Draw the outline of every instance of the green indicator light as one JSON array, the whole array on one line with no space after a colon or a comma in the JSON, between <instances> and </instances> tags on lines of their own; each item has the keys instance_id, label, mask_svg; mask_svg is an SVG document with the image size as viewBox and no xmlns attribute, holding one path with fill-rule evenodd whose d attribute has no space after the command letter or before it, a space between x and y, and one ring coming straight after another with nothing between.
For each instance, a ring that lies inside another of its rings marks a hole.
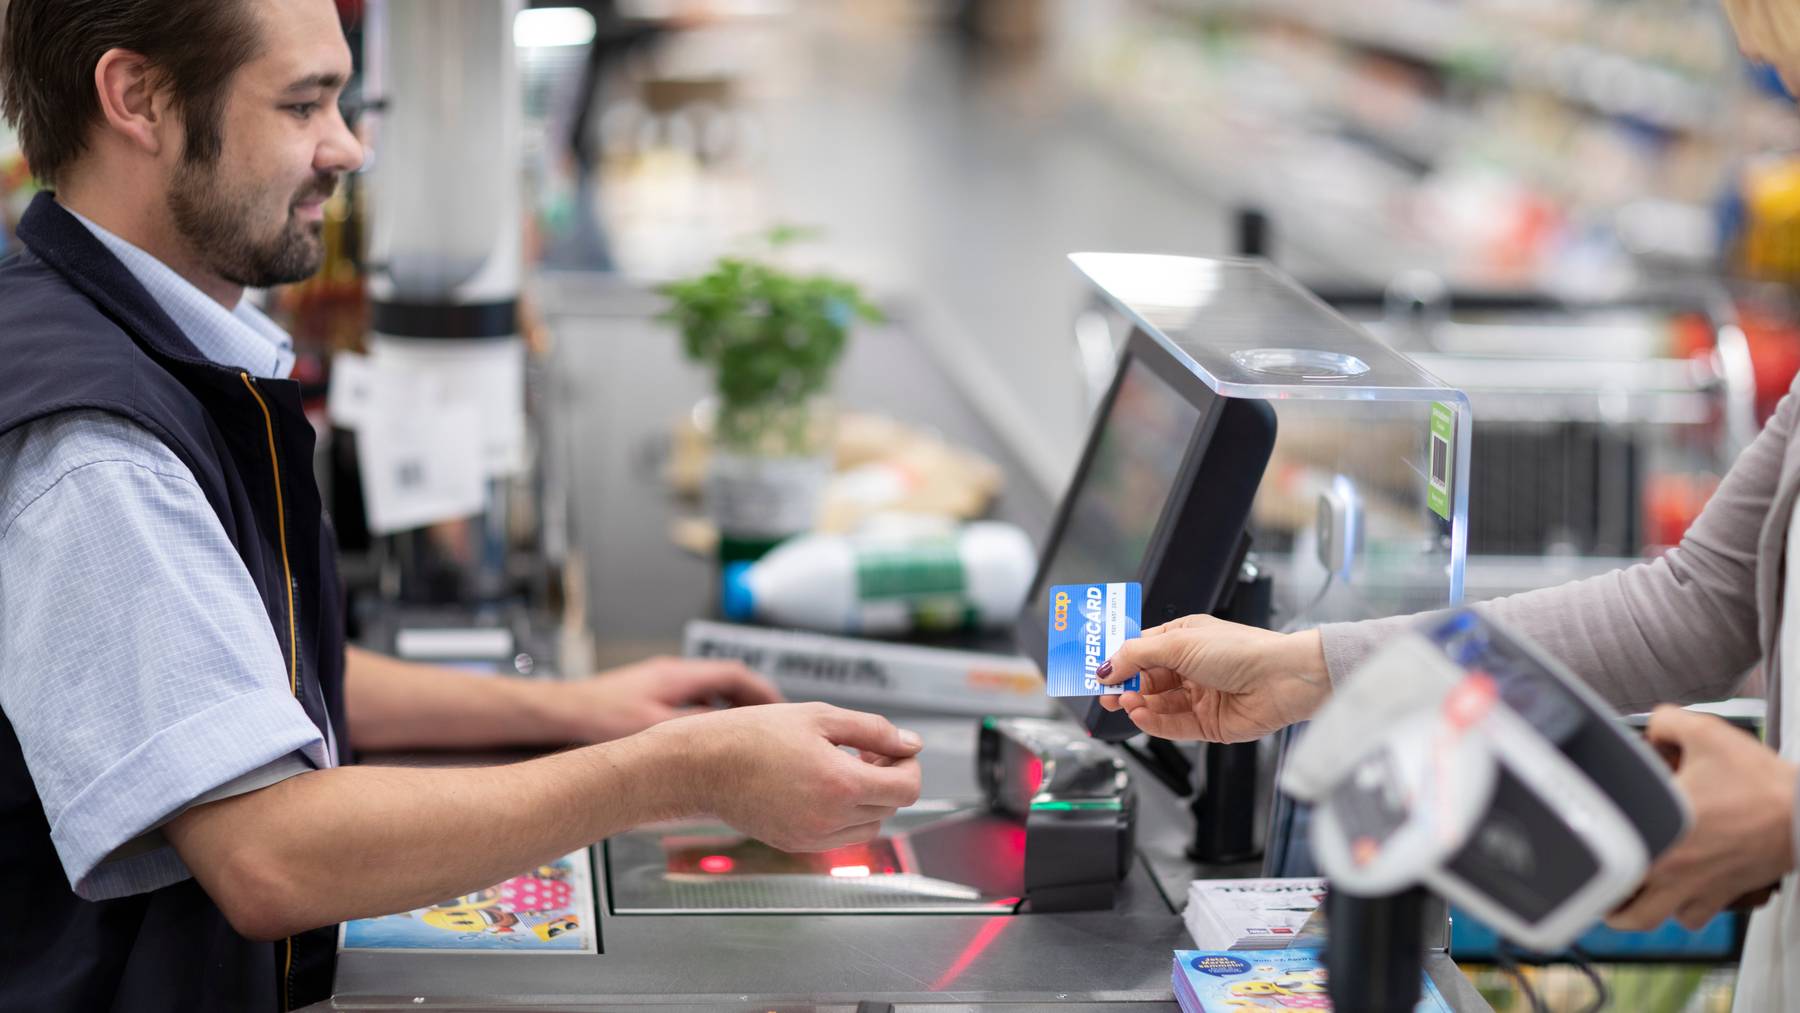
<instances>
[{"instance_id":1,"label":"green indicator light","mask_svg":"<svg viewBox=\"0 0 1800 1013\"><path fill-rule=\"evenodd\" d=\"M1117 811L1122 807L1117 800L1098 800L1064 801L1052 800L1032 803L1031 809L1035 811Z\"/></svg>"}]
</instances>

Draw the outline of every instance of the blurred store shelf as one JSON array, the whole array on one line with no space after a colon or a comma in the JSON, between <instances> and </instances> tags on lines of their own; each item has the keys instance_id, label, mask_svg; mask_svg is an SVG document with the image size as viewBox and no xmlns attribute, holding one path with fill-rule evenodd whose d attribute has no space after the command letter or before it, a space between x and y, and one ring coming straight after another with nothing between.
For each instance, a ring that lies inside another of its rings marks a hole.
<instances>
[{"instance_id":1,"label":"blurred store shelf","mask_svg":"<svg viewBox=\"0 0 1800 1013\"><path fill-rule=\"evenodd\" d=\"M1753 87L1716 5L1660 0L1628 4L1293 0L1118 0L1064 41L1060 62L1069 81L1118 137L1218 191L1267 207L1288 239L1384 281L1406 267L1431 267L1460 287L1548 289L1586 297L1620 295L1653 270L1712 271L1719 251L1701 224L1745 153L1790 146L1797 137L1792 105Z\"/></svg>"}]
</instances>

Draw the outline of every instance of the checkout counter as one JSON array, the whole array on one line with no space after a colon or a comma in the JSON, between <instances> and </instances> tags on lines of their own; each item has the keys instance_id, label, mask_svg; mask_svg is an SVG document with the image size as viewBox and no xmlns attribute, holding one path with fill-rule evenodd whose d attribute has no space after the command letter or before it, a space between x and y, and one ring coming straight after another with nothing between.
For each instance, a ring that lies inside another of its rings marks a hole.
<instances>
[{"instance_id":1,"label":"checkout counter","mask_svg":"<svg viewBox=\"0 0 1800 1013\"><path fill-rule=\"evenodd\" d=\"M597 844L587 851L596 913L597 952L506 954L345 950L339 954L333 998L313 1009L772 1010L1174 1010L1169 977L1172 951L1192 946L1179 912L1191 879L1257 875L1256 866L1201 867L1186 856L1195 829L1187 802L1133 762L1137 841L1110 909L1051 913L1022 909L1006 878L1024 847L1022 827L984 812L976 762L979 719L874 707L924 736L922 800L889 825L917 868L960 867L959 879L978 888L948 899L872 891L831 875L764 877L690 891L663 873L729 843L727 827L648 828ZM669 536L670 504L659 478L671 420L704 393L664 328L652 320L659 301L646 292L594 277L544 278L541 301L556 340L549 418L551 457L567 462L575 554L585 562L586 621L601 650L597 668L679 650L684 623L715 612L716 564L675 547ZM1037 481L976 408L979 397L899 316L897 322L859 334L841 369L838 389L845 402L928 426L1000 463L1007 480L994 512L1042 541L1056 521L1056 491ZM1447 925L1427 924L1425 971L1457 1011L1489 1008L1445 954ZM750 871L785 859L753 848L730 853Z\"/></svg>"}]
</instances>

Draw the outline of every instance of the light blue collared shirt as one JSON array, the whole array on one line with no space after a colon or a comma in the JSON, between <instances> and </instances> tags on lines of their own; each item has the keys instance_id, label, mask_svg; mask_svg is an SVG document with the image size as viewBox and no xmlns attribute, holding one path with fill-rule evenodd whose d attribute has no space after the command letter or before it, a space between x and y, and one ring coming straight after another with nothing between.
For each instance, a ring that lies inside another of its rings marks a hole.
<instances>
[{"instance_id":1,"label":"light blue collared shirt","mask_svg":"<svg viewBox=\"0 0 1800 1013\"><path fill-rule=\"evenodd\" d=\"M295 363L292 338L246 299L240 299L236 307L228 310L155 257L76 212L70 210L125 266L200 351L214 362L242 369L263 378L287 378Z\"/></svg>"},{"instance_id":2,"label":"light blue collared shirt","mask_svg":"<svg viewBox=\"0 0 1800 1013\"><path fill-rule=\"evenodd\" d=\"M192 474L163 442L124 417L95 410L50 415L0 436L0 705L18 737L67 876L77 894L92 901L151 891L191 875L157 828L192 805L250 791L303 771L335 765L335 752L290 693L281 648L251 578ZM198 350L214 361L272 379L287 376L295 361L290 337L246 300L228 311L151 255L76 214L151 294Z\"/></svg>"}]
</instances>

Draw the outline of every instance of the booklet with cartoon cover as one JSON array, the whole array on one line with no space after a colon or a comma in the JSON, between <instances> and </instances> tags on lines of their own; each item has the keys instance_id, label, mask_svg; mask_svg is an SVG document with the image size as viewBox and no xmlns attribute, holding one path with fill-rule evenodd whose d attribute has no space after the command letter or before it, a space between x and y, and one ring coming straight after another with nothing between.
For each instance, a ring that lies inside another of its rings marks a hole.
<instances>
[{"instance_id":1,"label":"booklet with cartoon cover","mask_svg":"<svg viewBox=\"0 0 1800 1013\"><path fill-rule=\"evenodd\" d=\"M1176 999L1184 1013L1244 1013L1251 1010L1303 1010L1328 1011L1332 1009L1321 951L1314 949L1292 949L1261 952L1175 951L1172 983ZM1450 1013L1449 1007L1430 978L1424 976L1421 997L1414 1013Z\"/></svg>"},{"instance_id":2,"label":"booklet with cartoon cover","mask_svg":"<svg viewBox=\"0 0 1800 1013\"><path fill-rule=\"evenodd\" d=\"M583 849L488 888L412 911L351 921L340 927L339 950L462 951L521 953L596 953L595 909L588 852Z\"/></svg>"}]
</instances>

